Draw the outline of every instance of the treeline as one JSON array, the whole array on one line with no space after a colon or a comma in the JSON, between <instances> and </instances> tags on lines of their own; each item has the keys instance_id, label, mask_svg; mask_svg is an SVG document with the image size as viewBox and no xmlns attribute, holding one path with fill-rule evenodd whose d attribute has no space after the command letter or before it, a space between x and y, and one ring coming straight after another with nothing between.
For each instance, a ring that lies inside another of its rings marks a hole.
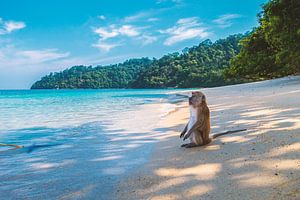
<instances>
[{"instance_id":1,"label":"treeline","mask_svg":"<svg viewBox=\"0 0 300 200\"><path fill-rule=\"evenodd\" d=\"M222 85L230 83L224 79L223 72L229 65L229 60L240 52L239 41L245 36L241 34L230 36L225 39L220 39L213 43L209 40L205 40L195 47L185 49L180 53L175 53L166 55L159 59L139 58L141 59L131 59L121 63L113 65L92 67L93 66L75 66L60 72L51 73L33 84L31 89L54 89L58 88L62 89L66 88L70 89L81 88L154 88L177 87L201 87Z\"/></svg>"},{"instance_id":2,"label":"treeline","mask_svg":"<svg viewBox=\"0 0 300 200\"><path fill-rule=\"evenodd\" d=\"M178 87L184 88L191 87L207 87L218 86L232 83L225 79L223 75L225 70L229 65L230 59L239 53L240 50L239 41L245 36L241 34L230 36L225 39L220 39L213 43L209 39L202 42L197 46L184 50L181 54L175 53L164 56L158 60L154 60L151 66L143 70L142 71L132 85L133 87L144 88Z\"/></svg>"},{"instance_id":3,"label":"treeline","mask_svg":"<svg viewBox=\"0 0 300 200\"><path fill-rule=\"evenodd\" d=\"M263 6L263 10L258 16L259 26L250 33L244 35L240 34L230 36L224 39L220 39L213 43L209 40L205 40L198 45L191 48L186 48L180 53L175 53L166 55L159 59L151 59L147 58L135 59L131 59L122 63L114 65L92 67L76 66L57 73L52 73L44 77L32 85L32 89L75 88L144 88L189 87L208 87L280 77L296 73L300 73L300 0L271 0Z\"/></svg>"},{"instance_id":4,"label":"treeline","mask_svg":"<svg viewBox=\"0 0 300 200\"><path fill-rule=\"evenodd\" d=\"M131 59L119 64L112 65L106 66L99 66L95 67L89 66L74 66L69 69L59 72L51 73L40 80L36 82L32 85L31 89L63 89L90 88L94 89L99 88L128 88L131 86L132 82L136 80L138 76L142 69L148 68L153 62L153 60L146 58L139 59Z\"/></svg>"}]
</instances>

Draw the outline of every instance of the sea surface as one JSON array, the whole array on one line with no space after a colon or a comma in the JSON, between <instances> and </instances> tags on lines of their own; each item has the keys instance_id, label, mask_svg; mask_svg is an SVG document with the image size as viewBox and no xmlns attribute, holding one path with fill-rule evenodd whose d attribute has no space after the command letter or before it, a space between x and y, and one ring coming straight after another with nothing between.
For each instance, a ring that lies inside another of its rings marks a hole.
<instances>
[{"instance_id":1,"label":"sea surface","mask_svg":"<svg viewBox=\"0 0 300 200\"><path fill-rule=\"evenodd\" d=\"M110 199L110 194L114 189L115 185L125 176L147 161L153 146L163 132L158 129L157 124L175 106L173 102L180 101L182 97L174 94L183 90L155 90L104 89L102 90L0 90L0 143L20 145L24 148L14 149L7 147L0 147L0 199Z\"/></svg>"}]
</instances>

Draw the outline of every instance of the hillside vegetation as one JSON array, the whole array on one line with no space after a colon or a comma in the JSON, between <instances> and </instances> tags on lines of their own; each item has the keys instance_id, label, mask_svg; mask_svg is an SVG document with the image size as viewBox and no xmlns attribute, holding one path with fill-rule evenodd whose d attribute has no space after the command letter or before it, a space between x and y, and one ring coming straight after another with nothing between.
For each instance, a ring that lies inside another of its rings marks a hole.
<instances>
[{"instance_id":1,"label":"hillside vegetation","mask_svg":"<svg viewBox=\"0 0 300 200\"><path fill-rule=\"evenodd\" d=\"M32 85L32 89L43 89L68 88L72 89L77 88L154 88L177 87L192 87L213 86L226 84L223 74L224 69L228 68L230 59L239 53L240 49L238 44L243 35L239 34L218 40L214 43L209 40L205 40L197 46L191 48L187 48L181 53L175 53L166 55L159 59L139 58L141 59L131 59L121 63L113 65L92 67L93 66L75 66L61 72L51 73Z\"/></svg>"},{"instance_id":2,"label":"hillside vegetation","mask_svg":"<svg viewBox=\"0 0 300 200\"><path fill-rule=\"evenodd\" d=\"M230 69L229 67L225 74L226 78L237 79L243 79L248 81L252 80L267 79L279 77L300 72L300 0L271 0L263 6L263 11L258 15L260 26L254 29L252 33L241 41L242 48L240 53L231 60Z\"/></svg>"}]
</instances>

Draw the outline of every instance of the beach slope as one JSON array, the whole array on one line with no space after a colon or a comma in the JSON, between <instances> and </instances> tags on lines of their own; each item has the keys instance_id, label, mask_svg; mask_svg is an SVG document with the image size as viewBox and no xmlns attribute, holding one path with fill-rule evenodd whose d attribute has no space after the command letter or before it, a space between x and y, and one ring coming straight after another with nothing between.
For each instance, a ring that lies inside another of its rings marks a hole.
<instances>
[{"instance_id":1,"label":"beach slope","mask_svg":"<svg viewBox=\"0 0 300 200\"><path fill-rule=\"evenodd\" d=\"M255 199L300 199L300 80L300 76L296 76L260 82L206 89L201 90L206 94L211 113L212 134L229 130L247 128L247 131L219 137L207 146L189 149L179 147L183 142L179 139L179 135L188 119L188 108L185 102L178 105L178 110L164 118L155 130L165 136L158 142L150 160L136 172L129 174L127 178L119 184L116 194L118 199L173 199Z\"/></svg>"}]
</instances>

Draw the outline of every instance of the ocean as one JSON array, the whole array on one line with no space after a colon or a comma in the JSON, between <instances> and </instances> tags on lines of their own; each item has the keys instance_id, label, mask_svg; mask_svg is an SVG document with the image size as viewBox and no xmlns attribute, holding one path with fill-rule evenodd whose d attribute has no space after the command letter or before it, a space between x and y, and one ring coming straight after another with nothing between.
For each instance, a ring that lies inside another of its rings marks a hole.
<instances>
[{"instance_id":1,"label":"ocean","mask_svg":"<svg viewBox=\"0 0 300 200\"><path fill-rule=\"evenodd\" d=\"M180 101L182 97L173 94L184 90L166 89L159 90L149 89L138 90L124 89L103 89L99 90L0 90L0 142L25 146L16 150L8 147L0 147L0 198L13 199L109 199L111 192L119 181L147 161L153 146L164 133L158 129L157 125L175 106L174 102Z\"/></svg>"}]
</instances>

